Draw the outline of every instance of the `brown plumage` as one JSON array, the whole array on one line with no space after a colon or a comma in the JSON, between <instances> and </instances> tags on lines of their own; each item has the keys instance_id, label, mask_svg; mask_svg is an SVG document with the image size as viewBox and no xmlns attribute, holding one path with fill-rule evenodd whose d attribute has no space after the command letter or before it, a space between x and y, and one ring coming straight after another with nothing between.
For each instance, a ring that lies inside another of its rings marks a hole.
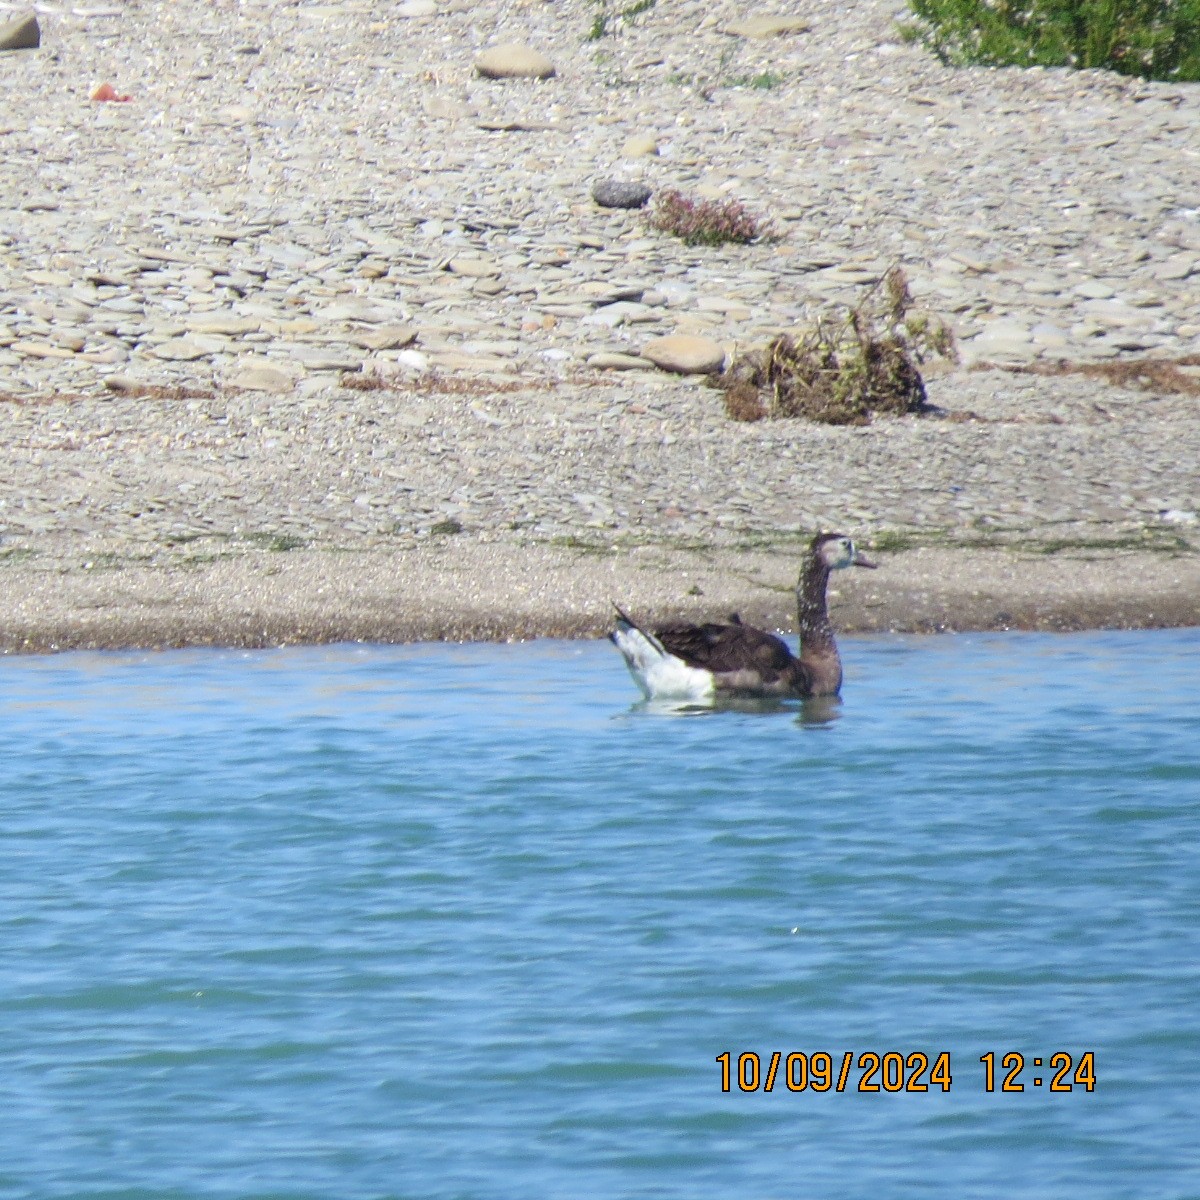
<instances>
[{"instance_id":1,"label":"brown plumage","mask_svg":"<svg viewBox=\"0 0 1200 1200\"><path fill-rule=\"evenodd\" d=\"M853 566L874 568L845 535L827 532L814 538L806 555L797 588L798 616L801 650L797 658L779 636L743 623L735 612L727 622L669 624L646 634L617 609L621 619L612 638L624 654L632 674L647 695L668 694L660 689L678 686L682 672L672 672L654 659L657 652L679 661L676 665L707 674L714 694L780 697L832 696L840 692L842 668L828 612L826 594L830 571ZM689 677L686 685L693 695L698 684ZM642 643L628 634L641 635Z\"/></svg>"}]
</instances>

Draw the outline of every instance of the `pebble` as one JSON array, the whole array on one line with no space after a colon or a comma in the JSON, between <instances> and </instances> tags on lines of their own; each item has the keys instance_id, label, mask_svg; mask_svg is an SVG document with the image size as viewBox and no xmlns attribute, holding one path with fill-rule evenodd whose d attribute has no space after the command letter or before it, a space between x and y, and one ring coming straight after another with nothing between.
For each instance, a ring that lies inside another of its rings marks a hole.
<instances>
[{"instance_id":1,"label":"pebble","mask_svg":"<svg viewBox=\"0 0 1200 1200\"><path fill-rule=\"evenodd\" d=\"M621 155L626 158L636 158L659 155L659 145L657 139L650 135L635 135L625 141L621 148ZM616 205L616 207L635 207L632 205Z\"/></svg>"},{"instance_id":2,"label":"pebble","mask_svg":"<svg viewBox=\"0 0 1200 1200\"><path fill-rule=\"evenodd\" d=\"M591 353L586 359L587 365L599 370L615 370L619 371L653 369L655 365L651 360L643 357L617 352L601 352Z\"/></svg>"},{"instance_id":3,"label":"pebble","mask_svg":"<svg viewBox=\"0 0 1200 1200\"><path fill-rule=\"evenodd\" d=\"M0 51L5 51L36 48L40 47L41 33L39 23L35 13L29 13L0 24Z\"/></svg>"}]
</instances>

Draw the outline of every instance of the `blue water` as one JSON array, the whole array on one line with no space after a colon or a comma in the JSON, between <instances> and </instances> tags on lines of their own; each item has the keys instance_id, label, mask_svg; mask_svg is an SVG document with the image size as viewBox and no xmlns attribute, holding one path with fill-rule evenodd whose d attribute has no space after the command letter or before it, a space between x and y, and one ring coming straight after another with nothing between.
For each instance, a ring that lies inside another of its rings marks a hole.
<instances>
[{"instance_id":1,"label":"blue water","mask_svg":"<svg viewBox=\"0 0 1200 1200\"><path fill-rule=\"evenodd\" d=\"M0 661L0 1189L3 1197L625 1198L1200 1196L1200 632L847 640L846 703L833 713L798 708L679 716L644 710L616 652L606 642L70 655ZM950 1053L950 1090L858 1093L861 1053ZM788 1091L784 1063L769 1094L763 1080L772 1052L854 1056L845 1091ZM1049 1093L1050 1054L1094 1055L1095 1088ZM986 1092L980 1056L1024 1053L1023 1093ZM738 1089L739 1055L760 1054L759 1090ZM725 1094L716 1056L728 1050L735 1076Z\"/></svg>"}]
</instances>

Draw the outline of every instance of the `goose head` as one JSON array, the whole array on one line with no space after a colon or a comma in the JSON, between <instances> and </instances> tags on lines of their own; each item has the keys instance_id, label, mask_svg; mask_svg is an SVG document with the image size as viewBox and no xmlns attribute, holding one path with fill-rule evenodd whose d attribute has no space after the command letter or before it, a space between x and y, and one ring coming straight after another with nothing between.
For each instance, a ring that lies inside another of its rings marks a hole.
<instances>
[{"instance_id":1,"label":"goose head","mask_svg":"<svg viewBox=\"0 0 1200 1200\"><path fill-rule=\"evenodd\" d=\"M817 535L813 540L810 547L810 554L813 560L823 565L825 569L830 571L853 567L860 567L874 569L876 565L858 550L850 537L839 533L823 533Z\"/></svg>"}]
</instances>

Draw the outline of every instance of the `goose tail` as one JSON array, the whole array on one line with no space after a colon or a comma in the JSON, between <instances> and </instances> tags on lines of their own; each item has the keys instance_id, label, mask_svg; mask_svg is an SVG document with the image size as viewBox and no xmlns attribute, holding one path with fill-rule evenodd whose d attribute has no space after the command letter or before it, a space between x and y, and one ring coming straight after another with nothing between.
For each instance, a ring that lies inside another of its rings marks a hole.
<instances>
[{"instance_id":1,"label":"goose tail","mask_svg":"<svg viewBox=\"0 0 1200 1200\"><path fill-rule=\"evenodd\" d=\"M703 698L711 695L714 681L710 673L689 666L676 656L667 651L659 639L639 626L614 602L617 615L616 627L607 635L620 651L634 681L647 698Z\"/></svg>"}]
</instances>

